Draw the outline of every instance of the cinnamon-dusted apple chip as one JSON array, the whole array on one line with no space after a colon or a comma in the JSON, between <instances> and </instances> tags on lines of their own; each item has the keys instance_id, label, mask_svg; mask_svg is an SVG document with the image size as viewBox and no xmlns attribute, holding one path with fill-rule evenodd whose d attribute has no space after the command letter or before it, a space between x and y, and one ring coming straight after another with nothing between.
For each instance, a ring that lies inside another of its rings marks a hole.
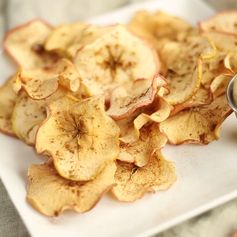
<instances>
[{"instance_id":1,"label":"cinnamon-dusted apple chip","mask_svg":"<svg viewBox=\"0 0 237 237\"><path fill-rule=\"evenodd\" d=\"M175 105L171 113L171 115L177 114L180 111L184 110L188 108L194 107L201 106L209 104L213 101L213 94L211 90L212 89L205 89L204 87L200 87L194 95L188 100L181 104L179 104Z\"/></svg>"},{"instance_id":2,"label":"cinnamon-dusted apple chip","mask_svg":"<svg viewBox=\"0 0 237 237\"><path fill-rule=\"evenodd\" d=\"M166 77L169 84L170 92L169 94L165 96L166 101L172 105L174 105L182 103L188 100L189 99L196 93L200 86L202 78L202 61L199 60L196 65L192 72L188 72L182 75L180 75L171 70L167 73Z\"/></svg>"},{"instance_id":3,"label":"cinnamon-dusted apple chip","mask_svg":"<svg viewBox=\"0 0 237 237\"><path fill-rule=\"evenodd\" d=\"M36 209L43 214L47 216L56 216L60 215L64 211L70 209L74 210L79 213L83 213L93 208L103 195L106 192L115 184L114 175L116 170L116 166L113 162L107 164L104 168L101 173L99 173L95 179L87 182L72 181L64 178L59 175L55 169L52 163L48 163L39 165L32 165L28 170L28 178L29 182L28 186L27 199L30 204Z\"/></svg>"},{"instance_id":4,"label":"cinnamon-dusted apple chip","mask_svg":"<svg viewBox=\"0 0 237 237\"><path fill-rule=\"evenodd\" d=\"M163 156L160 151L156 150L151 156L149 161L146 165L142 167L138 167L134 164L120 161L117 162L117 169L115 174L115 178L116 186L112 187L112 192L119 201L132 202L136 200L141 198L145 193L168 189L176 180L175 168L172 162L166 160Z\"/></svg>"},{"instance_id":5,"label":"cinnamon-dusted apple chip","mask_svg":"<svg viewBox=\"0 0 237 237\"><path fill-rule=\"evenodd\" d=\"M9 135L15 135L14 131L12 129L12 125L11 118L12 114L17 98L17 94L14 92L13 87L14 76L10 78L0 87L0 131L1 131Z\"/></svg>"},{"instance_id":6,"label":"cinnamon-dusted apple chip","mask_svg":"<svg viewBox=\"0 0 237 237\"><path fill-rule=\"evenodd\" d=\"M237 11L223 11L225 12L220 12L206 20L200 22L199 25L201 31L206 32L216 32L225 34L230 35L237 36Z\"/></svg>"},{"instance_id":7,"label":"cinnamon-dusted apple chip","mask_svg":"<svg viewBox=\"0 0 237 237\"><path fill-rule=\"evenodd\" d=\"M162 87L166 86L166 82L162 76L158 75L151 79L139 79L135 81L132 86L128 88L120 87L116 88L112 93L110 101L110 106L106 113L116 120L124 119L132 115L137 109L148 105L152 103L158 90Z\"/></svg>"},{"instance_id":8,"label":"cinnamon-dusted apple chip","mask_svg":"<svg viewBox=\"0 0 237 237\"><path fill-rule=\"evenodd\" d=\"M38 153L46 152L52 156L56 170L58 171L60 175L71 180L82 181L90 180L95 178L101 170L105 167L107 163L116 159L119 152L119 129L115 122L108 116L106 114L104 110L104 98L93 97L79 101L72 97L67 96L56 101L49 105L49 112L48 117L39 129L36 138L36 149Z\"/></svg>"},{"instance_id":9,"label":"cinnamon-dusted apple chip","mask_svg":"<svg viewBox=\"0 0 237 237\"><path fill-rule=\"evenodd\" d=\"M65 95L65 91L62 89L60 89L52 95L45 99L38 100L34 100L29 97L26 93L22 93L18 96L12 115L12 126L15 133L18 137L29 145L34 145L35 143L35 139L37 131L40 125L46 118L46 109L47 105Z\"/></svg>"},{"instance_id":10,"label":"cinnamon-dusted apple chip","mask_svg":"<svg viewBox=\"0 0 237 237\"><path fill-rule=\"evenodd\" d=\"M91 42L87 44L80 50L78 52L74 60L75 64L82 79L91 89L91 95L102 94L107 90L111 90L117 86L124 86L131 85L135 79L151 79L156 75L160 67L157 55L154 49L149 46L149 44L128 31L125 26L120 25L110 26L107 31Z\"/></svg>"},{"instance_id":11,"label":"cinnamon-dusted apple chip","mask_svg":"<svg viewBox=\"0 0 237 237\"><path fill-rule=\"evenodd\" d=\"M199 107L195 107L188 110L182 111L171 117L166 120L160 124L160 130L167 135L168 139L171 144L194 143L203 144L207 144L219 138L220 128L222 123L225 119L232 111L230 107L228 106L225 95L216 98L213 102L208 105L203 106Z\"/></svg>"},{"instance_id":12,"label":"cinnamon-dusted apple chip","mask_svg":"<svg viewBox=\"0 0 237 237\"><path fill-rule=\"evenodd\" d=\"M63 24L53 29L46 41L45 45L45 49L49 51L55 51L64 56L72 57L70 56L68 52L68 48L73 45L76 38L80 37L87 26L86 24L82 23L72 23L70 24Z\"/></svg>"},{"instance_id":13,"label":"cinnamon-dusted apple chip","mask_svg":"<svg viewBox=\"0 0 237 237\"><path fill-rule=\"evenodd\" d=\"M167 43L162 49L160 53L161 57L161 60L163 60L164 66L167 69L163 72L169 84L170 92L169 94L165 96L166 100L171 104L174 105L183 103L191 98L197 91L200 87L203 75L202 70L204 60L209 60L216 57L217 52L215 46L209 38L202 36L191 36L187 38L187 42L181 42Z\"/></svg>"},{"instance_id":14,"label":"cinnamon-dusted apple chip","mask_svg":"<svg viewBox=\"0 0 237 237\"><path fill-rule=\"evenodd\" d=\"M130 143L125 143L121 142L120 147L120 151L119 155L117 159L121 161L130 162L134 163L136 166L141 167L147 164L153 151L156 149L160 149L164 147L167 142L167 138L164 134L159 131L159 127L158 124L154 123L149 125L145 126L141 129L139 138L137 141Z\"/></svg>"},{"instance_id":15,"label":"cinnamon-dusted apple chip","mask_svg":"<svg viewBox=\"0 0 237 237\"><path fill-rule=\"evenodd\" d=\"M58 56L54 54L51 54L45 51L44 46L45 41L51 32L52 28L49 24L41 20L34 20L14 28L6 33L4 40L4 47L6 51L17 64L26 69L30 69L43 66L52 65L58 58Z\"/></svg>"},{"instance_id":16,"label":"cinnamon-dusted apple chip","mask_svg":"<svg viewBox=\"0 0 237 237\"><path fill-rule=\"evenodd\" d=\"M69 60L65 59L61 59L58 63L50 67L33 69L31 70L22 70L18 73L18 77L17 79L21 86L18 86L18 90L22 89L33 99L37 100L44 99L48 97L57 91L60 85L72 92L76 92L79 88L80 84L80 79L77 71L75 67Z\"/></svg>"},{"instance_id":17,"label":"cinnamon-dusted apple chip","mask_svg":"<svg viewBox=\"0 0 237 237\"><path fill-rule=\"evenodd\" d=\"M233 76L233 75L220 74L219 76L215 77L215 78L212 82L210 86L210 88L215 98L216 97L217 97L221 95L226 93L226 90L229 82Z\"/></svg>"},{"instance_id":18,"label":"cinnamon-dusted apple chip","mask_svg":"<svg viewBox=\"0 0 237 237\"><path fill-rule=\"evenodd\" d=\"M159 11L152 13L143 10L135 13L128 25L129 29L136 34L141 37L147 40L154 45L158 50L167 40L177 40L182 39L186 35L192 30L192 26L187 22L182 19L175 16L170 15L166 13Z\"/></svg>"},{"instance_id":19,"label":"cinnamon-dusted apple chip","mask_svg":"<svg viewBox=\"0 0 237 237\"><path fill-rule=\"evenodd\" d=\"M143 112L134 119L134 127L139 135L140 128L141 128L147 123L152 121L158 123L159 123L167 119L169 116L173 108L164 98L157 96L153 102L153 103L146 107Z\"/></svg>"}]
</instances>

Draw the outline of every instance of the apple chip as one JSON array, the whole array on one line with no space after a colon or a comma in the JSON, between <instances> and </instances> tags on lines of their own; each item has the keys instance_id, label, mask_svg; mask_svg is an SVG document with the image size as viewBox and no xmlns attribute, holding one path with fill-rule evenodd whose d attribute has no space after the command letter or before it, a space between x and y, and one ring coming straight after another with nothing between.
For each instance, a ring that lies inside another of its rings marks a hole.
<instances>
[{"instance_id":1,"label":"apple chip","mask_svg":"<svg viewBox=\"0 0 237 237\"><path fill-rule=\"evenodd\" d=\"M27 199L30 204L36 209L43 214L47 216L57 216L66 210L70 209L74 210L79 213L83 213L93 208L103 195L106 192L115 184L114 175L116 170L116 166L113 161L112 163L108 163L102 171L94 180L86 182L81 182L68 180L60 176L56 171L52 163L48 163L39 165L32 165L28 170L28 178L29 182L28 186Z\"/></svg>"},{"instance_id":2,"label":"apple chip","mask_svg":"<svg viewBox=\"0 0 237 237\"><path fill-rule=\"evenodd\" d=\"M14 131L12 129L12 125L11 118L14 107L16 102L17 96L13 89L13 84L14 77L13 77L9 79L0 87L0 131L5 133L9 135L15 135Z\"/></svg>"},{"instance_id":3,"label":"apple chip","mask_svg":"<svg viewBox=\"0 0 237 237\"><path fill-rule=\"evenodd\" d=\"M220 75L215 78L212 82L210 86L210 88L214 96L214 97L218 97L219 96L226 93L226 90L229 82L233 76L231 75L220 74Z\"/></svg>"},{"instance_id":4,"label":"apple chip","mask_svg":"<svg viewBox=\"0 0 237 237\"><path fill-rule=\"evenodd\" d=\"M71 56L73 55L69 55L68 50L68 48L74 44L75 39L81 36L87 25L83 23L73 23L69 24L63 24L55 28L54 29L49 36L46 41L45 45L45 49L49 51L55 51L64 56L72 57Z\"/></svg>"},{"instance_id":5,"label":"apple chip","mask_svg":"<svg viewBox=\"0 0 237 237\"><path fill-rule=\"evenodd\" d=\"M202 62L203 61L199 60L196 66L192 71L193 72L188 72L182 75L180 75L171 70L169 70L166 76L166 78L169 84L170 93L164 97L167 101L169 104L174 105L182 103L188 100L189 99L196 93L200 86L202 77Z\"/></svg>"},{"instance_id":6,"label":"apple chip","mask_svg":"<svg viewBox=\"0 0 237 237\"><path fill-rule=\"evenodd\" d=\"M64 90L61 89L57 91L57 92L45 99L39 100L34 100L29 97L26 93L22 93L18 96L12 115L12 126L15 133L19 138L29 145L35 145L35 140L36 134L40 125L46 118L46 106L50 103L62 97L66 94Z\"/></svg>"},{"instance_id":7,"label":"apple chip","mask_svg":"<svg viewBox=\"0 0 237 237\"><path fill-rule=\"evenodd\" d=\"M157 49L164 41L171 40L178 40L184 33L185 35L192 30L192 26L188 23L182 19L174 16L172 16L163 12L159 11L152 13L142 10L144 11L139 11L135 13L128 25L129 29L136 34L152 43Z\"/></svg>"},{"instance_id":8,"label":"apple chip","mask_svg":"<svg viewBox=\"0 0 237 237\"><path fill-rule=\"evenodd\" d=\"M171 144L195 143L202 144L207 144L219 138L220 127L222 123L228 115L230 115L232 111L228 104L226 100L226 95L221 96L216 98L211 104L199 107L195 107L188 110L182 111L175 115L160 123L160 130L167 135L168 139Z\"/></svg>"},{"instance_id":9,"label":"apple chip","mask_svg":"<svg viewBox=\"0 0 237 237\"><path fill-rule=\"evenodd\" d=\"M54 102L49 105L49 113L48 117L39 129L36 138L36 149L39 154L45 152L52 155L55 167L61 176L76 181L87 181L95 178L101 170L105 167L107 163L116 159L119 152L119 129L115 122L111 118L107 116L104 110L104 98L93 97L79 101L72 97L67 96Z\"/></svg>"},{"instance_id":10,"label":"apple chip","mask_svg":"<svg viewBox=\"0 0 237 237\"><path fill-rule=\"evenodd\" d=\"M132 84L134 80L142 78L143 79L150 79L154 77L159 70L159 61L155 50L149 46L146 42L137 37L128 31L125 26L120 25L116 25L111 27L92 42L87 44L80 50L78 52L74 60L75 64L82 79L91 90L91 95L102 94L107 90L110 90L118 86L128 86Z\"/></svg>"},{"instance_id":11,"label":"apple chip","mask_svg":"<svg viewBox=\"0 0 237 237\"><path fill-rule=\"evenodd\" d=\"M206 32L216 32L231 35L237 36L237 11L226 11L217 14L211 17L210 18L199 23L199 28L200 26L201 31Z\"/></svg>"},{"instance_id":12,"label":"apple chip","mask_svg":"<svg viewBox=\"0 0 237 237\"><path fill-rule=\"evenodd\" d=\"M159 91L153 102L149 105L144 107L145 108L140 108L131 116L121 120L117 120L116 122L120 128L120 136L119 140L123 143L128 144L128 143L132 143L138 140L140 135L140 129L145 125L152 122L158 123L168 118L170 114L173 107L166 102L163 98L159 96Z\"/></svg>"},{"instance_id":13,"label":"apple chip","mask_svg":"<svg viewBox=\"0 0 237 237\"><path fill-rule=\"evenodd\" d=\"M22 89L33 99L39 100L47 98L58 90L59 84L64 87L73 92L77 91L80 85L80 81L79 76L75 67L70 61L66 59L62 59L56 64L50 68L46 67L28 70L22 70L18 73L18 77L16 80L20 81L20 86L18 86L18 89Z\"/></svg>"},{"instance_id":14,"label":"apple chip","mask_svg":"<svg viewBox=\"0 0 237 237\"><path fill-rule=\"evenodd\" d=\"M30 69L38 67L50 65L56 61L57 61L58 57L57 55L49 53L44 50L44 46L45 41L51 32L52 28L49 24L43 21L39 20L33 20L17 27L11 30L5 35L4 42L4 47L6 51L17 64L26 69Z\"/></svg>"},{"instance_id":15,"label":"apple chip","mask_svg":"<svg viewBox=\"0 0 237 237\"><path fill-rule=\"evenodd\" d=\"M116 186L112 187L112 192L119 201L132 202L136 200L141 198L145 193L168 189L176 180L175 168L172 162L166 160L163 156L160 151L156 150L151 156L149 161L146 165L142 167L138 167L135 165L130 163L119 161L117 163L117 169L115 174L115 178Z\"/></svg>"},{"instance_id":16,"label":"apple chip","mask_svg":"<svg viewBox=\"0 0 237 237\"><path fill-rule=\"evenodd\" d=\"M131 143L125 143L121 142L120 147L120 151L119 155L117 159L121 161L130 162L134 163L136 166L140 167L145 166L148 162L152 153L155 149L160 149L164 147L167 142L167 137L159 131L159 127L158 124L154 123L153 124L146 126L143 127L140 132L139 140L136 141Z\"/></svg>"},{"instance_id":17,"label":"apple chip","mask_svg":"<svg viewBox=\"0 0 237 237\"><path fill-rule=\"evenodd\" d=\"M124 87L119 87L115 89L112 93L110 101L110 106L108 110L107 109L107 114L116 120L123 119L132 115L137 109L148 105L152 103L158 90L162 87L166 86L166 82L162 76L158 75L151 80L147 79L139 79L134 81L133 85L129 88L125 89Z\"/></svg>"},{"instance_id":18,"label":"apple chip","mask_svg":"<svg viewBox=\"0 0 237 237\"><path fill-rule=\"evenodd\" d=\"M210 89L205 89L207 88L200 87L197 91L190 99L185 102L184 103L175 105L171 113L171 115L177 114L180 111L184 110L188 108L201 106L209 104L213 101L213 94Z\"/></svg>"},{"instance_id":19,"label":"apple chip","mask_svg":"<svg viewBox=\"0 0 237 237\"><path fill-rule=\"evenodd\" d=\"M167 119L169 116L173 108L164 98L160 97L156 97L152 104L151 104L145 108L143 112L138 116L136 118L134 121L134 128L136 129L137 133L138 134L139 134L139 130L147 123L152 121L158 123L159 123Z\"/></svg>"}]
</instances>

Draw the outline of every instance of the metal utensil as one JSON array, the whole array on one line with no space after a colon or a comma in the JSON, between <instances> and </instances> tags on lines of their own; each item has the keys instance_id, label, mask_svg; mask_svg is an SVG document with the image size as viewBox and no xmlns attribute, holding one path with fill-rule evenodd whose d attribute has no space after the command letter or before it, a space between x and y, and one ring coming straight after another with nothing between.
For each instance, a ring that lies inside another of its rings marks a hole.
<instances>
[{"instance_id":1,"label":"metal utensil","mask_svg":"<svg viewBox=\"0 0 237 237\"><path fill-rule=\"evenodd\" d=\"M237 117L237 104L234 100L233 90L234 84L235 83L237 83L237 73L231 80L228 85L226 93L227 100L230 107L232 108L236 115Z\"/></svg>"}]
</instances>

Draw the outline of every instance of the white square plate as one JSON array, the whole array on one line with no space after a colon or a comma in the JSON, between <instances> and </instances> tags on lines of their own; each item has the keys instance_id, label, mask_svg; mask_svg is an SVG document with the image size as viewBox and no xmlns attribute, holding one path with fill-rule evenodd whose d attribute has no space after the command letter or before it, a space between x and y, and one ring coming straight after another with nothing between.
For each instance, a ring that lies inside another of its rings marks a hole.
<instances>
[{"instance_id":1,"label":"white square plate","mask_svg":"<svg viewBox=\"0 0 237 237\"><path fill-rule=\"evenodd\" d=\"M33 151L32 148L15 139L0 134L1 153L0 164L0 175L14 204L32 236L56 237L75 236L85 237L94 236L100 237L143 236L148 236L157 233L182 221L229 200L237 196L237 121L232 114L224 123L220 140L207 146L184 145L180 146L166 146L164 152L168 159L172 160L176 163L178 180L168 191L147 195L143 199L131 204L118 202L107 197L103 198L93 210L85 214L81 215L72 212L68 212L57 218L46 218L34 210L25 200L26 192L26 178L27 168L33 163L37 163L42 162ZM194 23L213 14L212 10L202 2L197 0L158 0L149 2L127 7L123 9L89 21L99 24L110 24L116 22L126 22L134 11L141 9L156 10L160 9L184 18L193 23ZM0 57L1 62L0 79L3 81L10 72L10 66L3 57Z\"/></svg>"}]
</instances>

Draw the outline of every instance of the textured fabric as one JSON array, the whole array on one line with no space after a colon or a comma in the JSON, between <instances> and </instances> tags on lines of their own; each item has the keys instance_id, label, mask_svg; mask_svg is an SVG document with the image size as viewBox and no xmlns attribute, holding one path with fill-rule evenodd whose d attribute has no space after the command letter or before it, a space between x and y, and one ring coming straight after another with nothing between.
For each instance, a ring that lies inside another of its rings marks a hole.
<instances>
[{"instance_id":1,"label":"textured fabric","mask_svg":"<svg viewBox=\"0 0 237 237\"><path fill-rule=\"evenodd\" d=\"M10 200L4 187L1 181L0 182L0 237L28 237L29 235L15 208Z\"/></svg>"},{"instance_id":2,"label":"textured fabric","mask_svg":"<svg viewBox=\"0 0 237 237\"><path fill-rule=\"evenodd\" d=\"M0 36L2 37L3 31L32 18L39 17L47 19L49 22L57 24L62 22L69 21L83 20L83 19L98 15L122 6L126 4L142 1L143 0L60 0L56 1L44 0L0 0ZM237 228L237 199L195 218L185 222L156 236L158 237L231 237L231 236ZM5 189L1 181L0 182L0 237L30 237L23 223L9 198ZM237 0L206 0L218 9L230 8L237 7Z\"/></svg>"}]
</instances>

